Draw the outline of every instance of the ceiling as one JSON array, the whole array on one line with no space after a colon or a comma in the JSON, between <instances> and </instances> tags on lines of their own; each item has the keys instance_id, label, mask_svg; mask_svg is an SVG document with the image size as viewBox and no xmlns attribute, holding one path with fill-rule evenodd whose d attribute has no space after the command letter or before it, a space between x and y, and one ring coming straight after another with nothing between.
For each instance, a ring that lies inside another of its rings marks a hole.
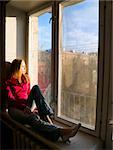
<instances>
[{"instance_id":1,"label":"ceiling","mask_svg":"<svg viewBox=\"0 0 113 150\"><path fill-rule=\"evenodd\" d=\"M23 11L27 12L31 11L36 8L43 5L48 3L52 1L53 0L10 0L7 5L12 6Z\"/></svg>"}]
</instances>

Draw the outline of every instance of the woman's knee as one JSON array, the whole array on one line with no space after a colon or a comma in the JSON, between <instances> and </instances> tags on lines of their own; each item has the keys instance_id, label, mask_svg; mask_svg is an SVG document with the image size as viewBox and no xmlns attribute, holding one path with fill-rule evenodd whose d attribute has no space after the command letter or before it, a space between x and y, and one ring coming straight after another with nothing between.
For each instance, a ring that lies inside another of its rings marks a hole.
<instances>
[{"instance_id":1,"label":"woman's knee","mask_svg":"<svg viewBox=\"0 0 113 150\"><path fill-rule=\"evenodd\" d=\"M36 90L40 91L40 87L38 85L34 85L32 88L32 90Z\"/></svg>"},{"instance_id":2,"label":"woman's knee","mask_svg":"<svg viewBox=\"0 0 113 150\"><path fill-rule=\"evenodd\" d=\"M31 91L37 96L39 97L43 97L43 95L41 91L39 86L37 85L35 85L33 86Z\"/></svg>"}]
</instances>

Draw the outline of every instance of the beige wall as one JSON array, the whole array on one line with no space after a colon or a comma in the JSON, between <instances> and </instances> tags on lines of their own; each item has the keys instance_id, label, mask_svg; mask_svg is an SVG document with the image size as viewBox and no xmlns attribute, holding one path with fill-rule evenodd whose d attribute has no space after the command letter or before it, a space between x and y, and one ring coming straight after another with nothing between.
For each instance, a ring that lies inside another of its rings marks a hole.
<instances>
[{"instance_id":1,"label":"beige wall","mask_svg":"<svg viewBox=\"0 0 113 150\"><path fill-rule=\"evenodd\" d=\"M25 12L18 10L13 7L7 5L6 10L6 17L16 17L17 20L16 25L17 23L16 32L17 33L16 36L17 34L16 39L16 57L19 58L23 58L24 60L25 56L25 28L26 30L25 26L26 22L25 17L26 16Z\"/></svg>"},{"instance_id":2,"label":"beige wall","mask_svg":"<svg viewBox=\"0 0 113 150\"><path fill-rule=\"evenodd\" d=\"M16 58L16 47L17 49L16 44L17 46L16 41L16 34L17 36L16 31L16 25L17 27L16 21L16 17L6 17L6 25L5 30L6 28L5 39L5 61L13 62L11 61Z\"/></svg>"}]
</instances>

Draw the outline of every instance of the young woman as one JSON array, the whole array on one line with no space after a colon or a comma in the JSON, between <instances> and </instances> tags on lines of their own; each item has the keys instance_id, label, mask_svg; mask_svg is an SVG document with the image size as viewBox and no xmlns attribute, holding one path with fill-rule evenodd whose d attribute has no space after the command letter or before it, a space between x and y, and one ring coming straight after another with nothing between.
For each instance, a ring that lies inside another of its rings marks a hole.
<instances>
[{"instance_id":1,"label":"young woman","mask_svg":"<svg viewBox=\"0 0 113 150\"><path fill-rule=\"evenodd\" d=\"M23 124L27 124L31 126L32 128L40 133L47 138L51 140L56 141L61 137L64 142L68 140L70 138L76 135L77 132L81 125L82 124L79 124L73 127L67 128L61 128L53 124L49 116L52 114L53 114L53 112L51 108L47 103L45 100L44 96L42 94L38 85L33 86L31 90L30 89L30 81L28 76L26 73L26 65L24 61L25 60L18 59L14 59L11 65L11 77L6 82L6 89L8 101L8 112L11 117L15 120L18 121ZM34 113L31 109L33 101L34 99L35 101L38 113Z\"/></svg>"}]
</instances>

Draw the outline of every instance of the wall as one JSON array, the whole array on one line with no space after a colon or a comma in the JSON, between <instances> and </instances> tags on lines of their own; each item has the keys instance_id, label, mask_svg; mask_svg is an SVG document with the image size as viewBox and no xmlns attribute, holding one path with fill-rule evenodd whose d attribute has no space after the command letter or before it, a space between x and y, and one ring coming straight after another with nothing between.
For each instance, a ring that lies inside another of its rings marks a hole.
<instances>
[{"instance_id":1,"label":"wall","mask_svg":"<svg viewBox=\"0 0 113 150\"><path fill-rule=\"evenodd\" d=\"M16 49L16 57L19 58L23 58L24 60L25 56L25 36L26 32L25 31L26 27L25 29L26 21L26 13L17 9L13 8L15 7L9 6L7 3L6 10L6 17L15 17L16 15L17 21L17 29L16 33L17 31L17 36L16 41L17 39L16 44L17 42Z\"/></svg>"},{"instance_id":2,"label":"wall","mask_svg":"<svg viewBox=\"0 0 113 150\"><path fill-rule=\"evenodd\" d=\"M5 2L0 1L0 109L1 107L1 99L2 93L1 92L4 76L4 66L5 66L4 62L5 60L4 61L5 49L5 33L4 35L5 31L4 33L5 29L4 27L5 21L4 17L5 15Z\"/></svg>"}]
</instances>

